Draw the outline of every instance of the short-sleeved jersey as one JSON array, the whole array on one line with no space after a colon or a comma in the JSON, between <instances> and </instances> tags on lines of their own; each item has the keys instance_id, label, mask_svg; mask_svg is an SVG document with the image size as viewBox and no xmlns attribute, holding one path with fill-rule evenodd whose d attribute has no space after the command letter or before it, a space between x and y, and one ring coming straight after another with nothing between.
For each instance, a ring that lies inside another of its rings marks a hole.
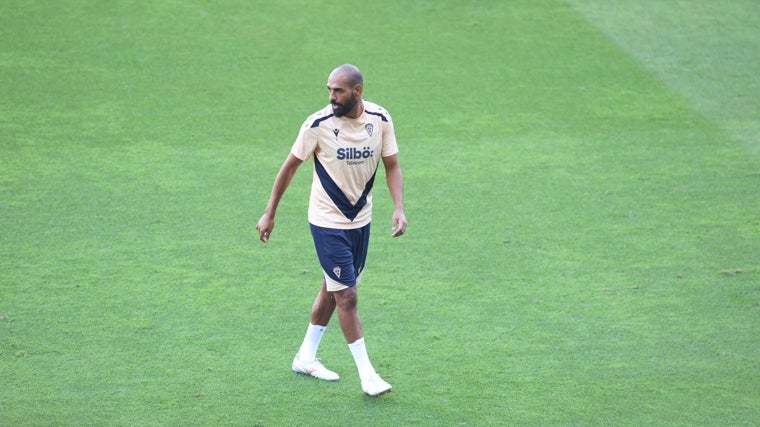
<instances>
[{"instance_id":1,"label":"short-sleeved jersey","mask_svg":"<svg viewBox=\"0 0 760 427\"><path fill-rule=\"evenodd\" d=\"M294 156L304 161L313 156L314 168L308 215L310 224L326 228L349 229L358 228L370 223L372 210L372 191L380 160L397 153L398 149L392 121L387 111L378 105L365 100L363 113L356 119L334 116L331 104L313 114L305 121L290 151Z\"/></svg>"}]
</instances>

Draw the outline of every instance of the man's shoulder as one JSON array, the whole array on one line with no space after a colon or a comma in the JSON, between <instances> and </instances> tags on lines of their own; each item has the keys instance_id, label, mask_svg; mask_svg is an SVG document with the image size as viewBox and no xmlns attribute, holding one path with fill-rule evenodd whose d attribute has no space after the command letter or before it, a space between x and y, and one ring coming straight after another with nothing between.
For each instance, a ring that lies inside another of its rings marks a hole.
<instances>
[{"instance_id":1,"label":"man's shoulder","mask_svg":"<svg viewBox=\"0 0 760 427\"><path fill-rule=\"evenodd\" d=\"M334 116L331 106L327 104L327 106L309 116L305 121L302 127L305 129L312 128L316 128L320 126L320 124Z\"/></svg>"},{"instance_id":2,"label":"man's shoulder","mask_svg":"<svg viewBox=\"0 0 760 427\"><path fill-rule=\"evenodd\" d=\"M392 121L391 117L387 110L381 106L375 103L370 101L364 100L364 109L365 113L374 116L378 118L383 122L387 122L391 123Z\"/></svg>"}]
</instances>

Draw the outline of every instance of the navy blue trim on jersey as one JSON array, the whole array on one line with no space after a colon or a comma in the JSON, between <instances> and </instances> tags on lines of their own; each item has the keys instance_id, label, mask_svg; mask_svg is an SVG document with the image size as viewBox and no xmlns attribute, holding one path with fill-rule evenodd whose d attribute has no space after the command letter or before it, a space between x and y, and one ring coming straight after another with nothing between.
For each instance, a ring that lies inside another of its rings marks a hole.
<instances>
[{"instance_id":1,"label":"navy blue trim on jersey","mask_svg":"<svg viewBox=\"0 0 760 427\"><path fill-rule=\"evenodd\" d=\"M325 116L317 119L312 123L311 128L314 128L319 127L320 123L332 117L333 117L334 114L330 114L330 115Z\"/></svg>"},{"instance_id":2,"label":"navy blue trim on jersey","mask_svg":"<svg viewBox=\"0 0 760 427\"><path fill-rule=\"evenodd\" d=\"M350 221L353 221L366 204L368 194L372 191L377 170L377 168L370 179L367 183L361 197L357 200L356 204L352 204L338 186L329 175L325 168L315 156L314 159L315 169L323 187L330 198L340 210Z\"/></svg>"},{"instance_id":3,"label":"navy blue trim on jersey","mask_svg":"<svg viewBox=\"0 0 760 427\"><path fill-rule=\"evenodd\" d=\"M384 114L377 112L373 112L367 111L365 110L366 113L369 114L373 115L378 116L382 119L383 122L388 122L388 120Z\"/></svg>"}]
</instances>

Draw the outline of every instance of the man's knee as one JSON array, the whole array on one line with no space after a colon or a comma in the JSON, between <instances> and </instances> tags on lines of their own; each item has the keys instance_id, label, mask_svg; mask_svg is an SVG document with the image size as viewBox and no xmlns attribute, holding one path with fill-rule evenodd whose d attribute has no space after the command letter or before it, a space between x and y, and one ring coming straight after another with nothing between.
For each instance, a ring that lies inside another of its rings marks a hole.
<instances>
[{"instance_id":1,"label":"man's knee","mask_svg":"<svg viewBox=\"0 0 760 427\"><path fill-rule=\"evenodd\" d=\"M358 299L357 293L355 287L350 287L337 292L333 292L334 297L339 309L344 310L354 310L356 307Z\"/></svg>"}]
</instances>

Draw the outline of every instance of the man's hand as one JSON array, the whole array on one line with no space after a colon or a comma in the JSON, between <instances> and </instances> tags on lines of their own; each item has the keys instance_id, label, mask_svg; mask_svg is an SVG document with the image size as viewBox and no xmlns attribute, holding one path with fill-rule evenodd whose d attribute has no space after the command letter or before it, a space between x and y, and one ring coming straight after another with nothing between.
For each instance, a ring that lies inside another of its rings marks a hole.
<instances>
[{"instance_id":1,"label":"man's hand","mask_svg":"<svg viewBox=\"0 0 760 427\"><path fill-rule=\"evenodd\" d=\"M407 226L407 221L403 210L398 210L394 212L392 220L392 237L398 237L404 234L406 230Z\"/></svg>"},{"instance_id":2,"label":"man's hand","mask_svg":"<svg viewBox=\"0 0 760 427\"><path fill-rule=\"evenodd\" d=\"M261 241L265 243L268 242L271 233L274 227L274 218L267 213L265 213L260 219L257 224L256 229L259 233L259 237Z\"/></svg>"}]
</instances>

